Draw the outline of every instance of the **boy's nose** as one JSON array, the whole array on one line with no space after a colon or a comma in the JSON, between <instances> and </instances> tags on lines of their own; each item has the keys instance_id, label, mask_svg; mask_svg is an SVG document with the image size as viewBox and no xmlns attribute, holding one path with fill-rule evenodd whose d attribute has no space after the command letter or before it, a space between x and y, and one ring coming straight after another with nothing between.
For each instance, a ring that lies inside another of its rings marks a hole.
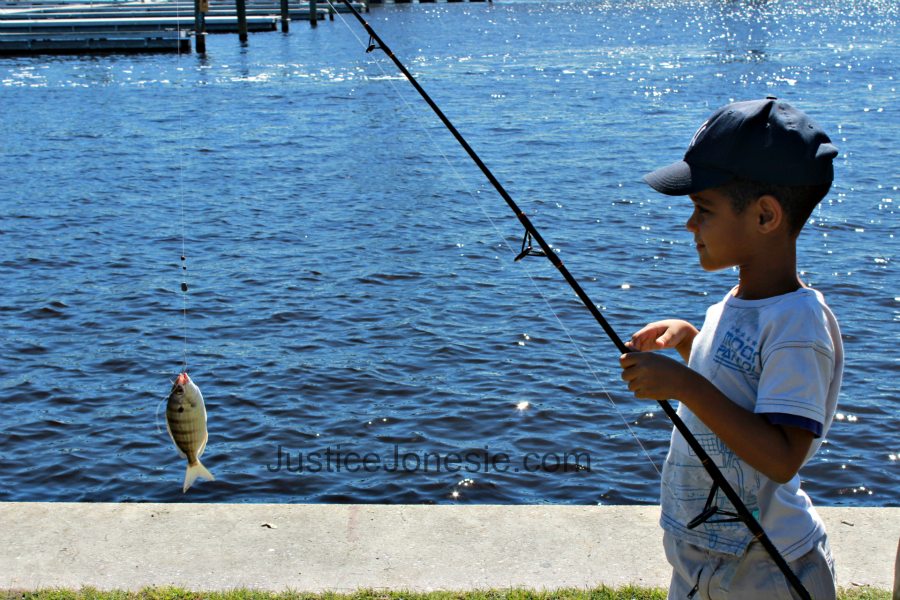
<instances>
[{"instance_id":1,"label":"boy's nose","mask_svg":"<svg viewBox=\"0 0 900 600\"><path fill-rule=\"evenodd\" d=\"M697 229L696 217L697 213L695 210L687 221L685 226L687 230L693 233L696 233Z\"/></svg>"}]
</instances>

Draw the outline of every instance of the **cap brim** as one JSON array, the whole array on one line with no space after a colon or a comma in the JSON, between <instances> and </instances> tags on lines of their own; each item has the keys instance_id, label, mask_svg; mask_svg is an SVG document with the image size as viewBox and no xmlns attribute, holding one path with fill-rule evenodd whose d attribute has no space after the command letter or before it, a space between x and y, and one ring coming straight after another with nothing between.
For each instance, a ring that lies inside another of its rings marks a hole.
<instances>
[{"instance_id":1,"label":"cap brim","mask_svg":"<svg viewBox=\"0 0 900 600\"><path fill-rule=\"evenodd\" d=\"M666 195L679 196L697 193L722 184L736 176L732 173L708 169L692 165L682 160L647 174L643 178L655 190Z\"/></svg>"}]
</instances>

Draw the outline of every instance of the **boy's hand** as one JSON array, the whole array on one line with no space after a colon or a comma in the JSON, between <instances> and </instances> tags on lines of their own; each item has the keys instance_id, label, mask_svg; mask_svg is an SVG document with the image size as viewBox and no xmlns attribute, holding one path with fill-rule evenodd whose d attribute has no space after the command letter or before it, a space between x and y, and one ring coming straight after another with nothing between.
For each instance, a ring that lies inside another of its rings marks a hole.
<instances>
[{"instance_id":1,"label":"boy's hand","mask_svg":"<svg viewBox=\"0 0 900 600\"><path fill-rule=\"evenodd\" d=\"M633 352L620 356L620 364L623 370L622 379L628 382L628 387L637 399L665 400L670 399L680 400L683 394L694 382L698 374L684 364L665 356L642 352Z\"/></svg>"},{"instance_id":2,"label":"boy's hand","mask_svg":"<svg viewBox=\"0 0 900 600\"><path fill-rule=\"evenodd\" d=\"M814 437L812 432L796 427L771 424L765 416L739 406L726 396L712 382L682 363L662 355L642 352L633 352L620 356L620 363L623 369L622 379L628 382L628 387L638 399L666 400L670 399L682 402L734 453L767 477L778 483L787 483L794 477L804 463Z\"/></svg>"},{"instance_id":3,"label":"boy's hand","mask_svg":"<svg viewBox=\"0 0 900 600\"><path fill-rule=\"evenodd\" d=\"M628 349L644 352L675 348L687 363L689 359L693 340L699 332L692 324L679 320L665 320L649 324L633 335L631 341L624 344Z\"/></svg>"}]
</instances>

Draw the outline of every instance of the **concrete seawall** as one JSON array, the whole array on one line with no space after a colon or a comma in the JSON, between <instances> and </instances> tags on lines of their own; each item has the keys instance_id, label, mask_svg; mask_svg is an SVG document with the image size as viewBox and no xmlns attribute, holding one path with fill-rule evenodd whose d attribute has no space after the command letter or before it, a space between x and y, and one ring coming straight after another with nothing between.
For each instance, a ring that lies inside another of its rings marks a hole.
<instances>
[{"instance_id":1,"label":"concrete seawall","mask_svg":"<svg viewBox=\"0 0 900 600\"><path fill-rule=\"evenodd\" d=\"M136 589L152 585L173 585L198 590L241 588L350 591L361 587L417 590L528 587L539 589L629 584L667 587L671 573L662 549L658 506L483 506L222 504L0 503L0 586L10 589L89 585L104 589ZM895 557L900 530L900 508L820 508L835 554L839 586L868 585L888 590L893 586Z\"/></svg>"}]
</instances>

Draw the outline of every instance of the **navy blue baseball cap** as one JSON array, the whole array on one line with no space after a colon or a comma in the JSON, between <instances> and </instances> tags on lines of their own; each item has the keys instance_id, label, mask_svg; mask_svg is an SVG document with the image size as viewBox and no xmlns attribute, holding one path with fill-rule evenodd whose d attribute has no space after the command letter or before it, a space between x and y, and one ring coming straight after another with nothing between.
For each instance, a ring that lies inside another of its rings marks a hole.
<instances>
[{"instance_id":1,"label":"navy blue baseball cap","mask_svg":"<svg viewBox=\"0 0 900 600\"><path fill-rule=\"evenodd\" d=\"M645 175L644 180L657 191L669 195L686 195L696 193L724 183L737 176L751 180L781 185L804 186L833 182L833 159L839 152L822 128L805 113L785 102L770 96L765 99L731 103L715 111L695 133L682 160Z\"/></svg>"}]
</instances>

